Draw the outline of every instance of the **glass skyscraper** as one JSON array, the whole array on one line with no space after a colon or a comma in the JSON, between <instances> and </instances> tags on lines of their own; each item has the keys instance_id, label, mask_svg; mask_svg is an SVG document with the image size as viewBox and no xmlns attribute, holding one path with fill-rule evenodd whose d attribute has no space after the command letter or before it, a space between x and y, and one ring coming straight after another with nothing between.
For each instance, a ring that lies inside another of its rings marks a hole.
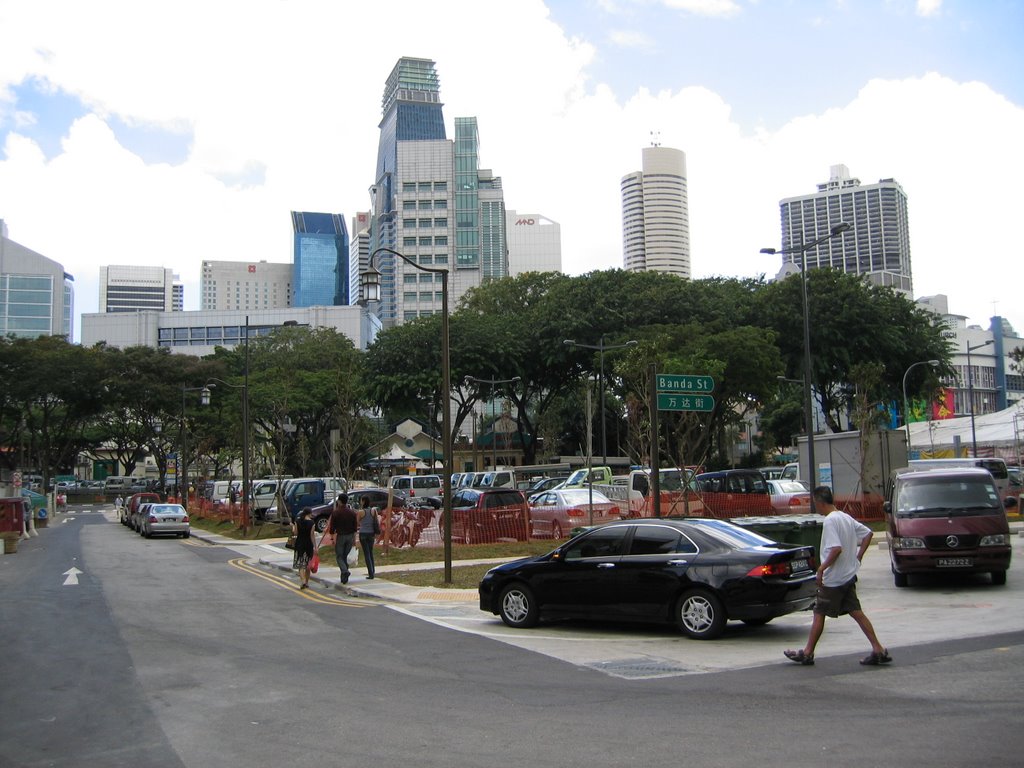
<instances>
[{"instance_id":1,"label":"glass skyscraper","mask_svg":"<svg viewBox=\"0 0 1024 768\"><path fill-rule=\"evenodd\" d=\"M292 212L294 247L293 306L299 307L349 305L349 241L347 227L343 215L337 214L302 212Z\"/></svg>"}]
</instances>

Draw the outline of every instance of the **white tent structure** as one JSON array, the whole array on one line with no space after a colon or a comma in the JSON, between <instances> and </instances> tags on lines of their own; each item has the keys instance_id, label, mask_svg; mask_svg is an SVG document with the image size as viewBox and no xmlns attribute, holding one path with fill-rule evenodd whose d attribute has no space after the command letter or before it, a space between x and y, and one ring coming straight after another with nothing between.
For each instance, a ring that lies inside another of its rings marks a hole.
<instances>
[{"instance_id":1,"label":"white tent structure","mask_svg":"<svg viewBox=\"0 0 1024 768\"><path fill-rule=\"evenodd\" d=\"M392 443L389 449L385 452L377 456L369 462L370 465L401 465L424 469L427 465L419 457L406 452L401 449L397 443Z\"/></svg>"},{"instance_id":2,"label":"white tent structure","mask_svg":"<svg viewBox=\"0 0 1024 768\"><path fill-rule=\"evenodd\" d=\"M1024 446L1024 404L1018 404L1001 411L975 416L973 435L971 417L967 417L911 423L909 427L909 446L912 451L933 452L955 451L951 455L967 456L970 451L975 434L979 456L995 456L1007 459L1008 463L1018 463Z\"/></svg>"}]
</instances>

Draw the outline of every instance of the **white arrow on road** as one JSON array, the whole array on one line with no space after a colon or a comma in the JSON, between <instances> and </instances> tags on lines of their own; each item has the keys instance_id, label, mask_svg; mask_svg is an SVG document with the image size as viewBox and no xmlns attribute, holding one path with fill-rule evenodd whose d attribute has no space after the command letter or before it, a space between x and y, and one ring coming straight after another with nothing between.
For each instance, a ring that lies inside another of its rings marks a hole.
<instances>
[{"instance_id":1,"label":"white arrow on road","mask_svg":"<svg viewBox=\"0 0 1024 768\"><path fill-rule=\"evenodd\" d=\"M72 567L62 575L67 577L63 583L63 585L78 585L78 575L85 573L75 567Z\"/></svg>"}]
</instances>

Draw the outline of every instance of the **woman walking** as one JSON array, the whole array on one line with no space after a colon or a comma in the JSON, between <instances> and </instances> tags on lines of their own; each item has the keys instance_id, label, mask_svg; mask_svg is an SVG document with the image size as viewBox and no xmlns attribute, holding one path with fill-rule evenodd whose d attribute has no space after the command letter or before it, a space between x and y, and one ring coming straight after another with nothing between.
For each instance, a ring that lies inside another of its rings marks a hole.
<instances>
[{"instance_id":1,"label":"woman walking","mask_svg":"<svg viewBox=\"0 0 1024 768\"><path fill-rule=\"evenodd\" d=\"M295 542L293 568L298 570L301 583L300 589L307 589L310 576L309 563L316 551L315 534L315 528L311 507L305 507L301 511L292 526Z\"/></svg>"},{"instance_id":2,"label":"woman walking","mask_svg":"<svg viewBox=\"0 0 1024 768\"><path fill-rule=\"evenodd\" d=\"M371 507L369 497L365 495L361 499L361 505L358 515L358 535L368 573L367 578L372 580L375 575L375 567L373 550L375 537L380 530L376 509Z\"/></svg>"}]
</instances>

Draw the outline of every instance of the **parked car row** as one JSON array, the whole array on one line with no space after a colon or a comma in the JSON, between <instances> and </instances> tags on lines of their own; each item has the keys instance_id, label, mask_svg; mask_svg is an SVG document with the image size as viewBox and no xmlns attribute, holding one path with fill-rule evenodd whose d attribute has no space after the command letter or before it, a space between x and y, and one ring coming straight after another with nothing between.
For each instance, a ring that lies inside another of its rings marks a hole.
<instances>
[{"instance_id":1,"label":"parked car row","mask_svg":"<svg viewBox=\"0 0 1024 768\"><path fill-rule=\"evenodd\" d=\"M130 497L127 503L119 508L120 522L146 538L151 538L158 535L171 535L183 538L189 538L191 534L188 514L182 505L161 502L159 495L152 493L138 493Z\"/></svg>"}]
</instances>

